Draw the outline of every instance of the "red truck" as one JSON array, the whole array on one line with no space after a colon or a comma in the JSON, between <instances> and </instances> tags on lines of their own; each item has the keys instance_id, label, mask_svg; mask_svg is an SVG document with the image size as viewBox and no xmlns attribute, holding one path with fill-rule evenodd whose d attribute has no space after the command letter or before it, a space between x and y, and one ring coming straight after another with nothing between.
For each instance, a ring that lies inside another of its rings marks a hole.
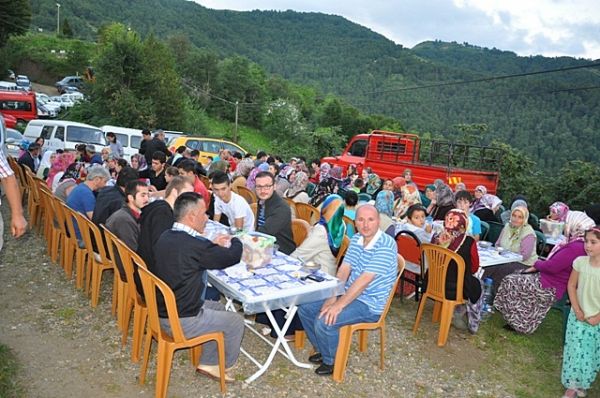
<instances>
[{"instance_id":1,"label":"red truck","mask_svg":"<svg viewBox=\"0 0 600 398\"><path fill-rule=\"evenodd\" d=\"M428 184L432 184L434 180L441 179L453 188L458 182L463 182L469 191L473 192L477 185L484 185L491 194L496 194L499 177L499 169L503 153L501 149L487 146L454 143L437 140L422 140L415 134L375 130L366 134L358 134L352 138L340 156L322 158L321 162L326 162L333 166L340 166L346 171L349 164L356 164L359 174L364 167L369 167L382 178L392 178L403 175L404 170L408 169L412 171L413 181L422 189Z\"/></svg>"}]
</instances>

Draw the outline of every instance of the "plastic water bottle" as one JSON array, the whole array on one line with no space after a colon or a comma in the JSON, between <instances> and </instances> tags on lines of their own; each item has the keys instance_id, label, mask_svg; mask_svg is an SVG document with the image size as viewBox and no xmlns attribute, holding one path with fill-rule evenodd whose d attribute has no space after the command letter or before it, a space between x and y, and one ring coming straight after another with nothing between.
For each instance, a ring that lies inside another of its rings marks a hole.
<instances>
[{"instance_id":1,"label":"plastic water bottle","mask_svg":"<svg viewBox=\"0 0 600 398\"><path fill-rule=\"evenodd\" d=\"M484 283L483 302L481 318L482 320L486 320L490 318L494 311L493 306L493 279L489 277L484 279Z\"/></svg>"}]
</instances>

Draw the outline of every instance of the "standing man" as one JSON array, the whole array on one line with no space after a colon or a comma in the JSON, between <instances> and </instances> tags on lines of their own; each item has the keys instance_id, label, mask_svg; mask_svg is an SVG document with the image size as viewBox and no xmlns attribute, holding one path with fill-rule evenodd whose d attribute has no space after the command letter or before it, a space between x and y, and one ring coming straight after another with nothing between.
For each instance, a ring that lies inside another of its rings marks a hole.
<instances>
[{"instance_id":1,"label":"standing man","mask_svg":"<svg viewBox=\"0 0 600 398\"><path fill-rule=\"evenodd\" d=\"M23 215L22 201L17 181L13 171L9 165L1 148L0 149L0 181L4 192L9 203L11 214L11 233L13 237L18 238L24 234L27 226L27 222ZM4 239L3 240L4 223L2 215L0 212L0 251L2 250ZM4 123L3 122L0 116L0 123Z\"/></svg>"},{"instance_id":2,"label":"standing man","mask_svg":"<svg viewBox=\"0 0 600 398\"><path fill-rule=\"evenodd\" d=\"M225 310L225 306L217 301L204 301L207 284L207 269L221 269L239 263L242 253L242 243L236 238L231 238L226 235L219 235L212 242L201 235L207 222L206 209L203 198L197 193L191 192L180 195L174 203L174 222L171 228L162 233L154 249L156 263L152 272L173 289L182 330L185 336L189 338L216 331L223 332L225 343L225 367L229 369L234 365L238 357L244 332L244 319L238 314ZM214 379L219 379L217 347L215 341L203 344L202 355L197 372ZM158 308L161 326L167 333L171 333L166 307L162 296L158 296ZM235 380L226 374L226 382Z\"/></svg>"},{"instance_id":3,"label":"standing man","mask_svg":"<svg viewBox=\"0 0 600 398\"><path fill-rule=\"evenodd\" d=\"M143 155L145 155L146 151L146 147L148 143L151 139L151 134L150 130L146 129L142 129L142 140L140 143L139 153Z\"/></svg>"},{"instance_id":4,"label":"standing man","mask_svg":"<svg viewBox=\"0 0 600 398\"><path fill-rule=\"evenodd\" d=\"M276 237L277 242L280 251L288 255L293 252L296 248L293 238L291 226L291 210L289 206L275 191L274 176L266 170L257 174L255 180L255 189L258 200L258 204L256 226L256 231L264 233Z\"/></svg>"},{"instance_id":5,"label":"standing man","mask_svg":"<svg viewBox=\"0 0 600 398\"><path fill-rule=\"evenodd\" d=\"M155 131L154 136L151 140L147 140L144 149L143 153L147 161L147 165L151 163L155 152L162 152L165 156L165 160L166 162L166 157L171 155L170 151L168 150L164 141L165 137L163 130L159 130ZM140 154L142 149L140 146Z\"/></svg>"},{"instance_id":6,"label":"standing man","mask_svg":"<svg viewBox=\"0 0 600 398\"><path fill-rule=\"evenodd\" d=\"M237 228L239 230L254 231L254 226L255 220L254 215L247 201L242 197L231 190L229 178L225 173L218 171L213 174L211 183L212 191L215 196L214 213L213 221L220 222L222 213L226 215L230 226Z\"/></svg>"},{"instance_id":7,"label":"standing man","mask_svg":"<svg viewBox=\"0 0 600 398\"><path fill-rule=\"evenodd\" d=\"M362 205L357 211L355 223L358 231L353 237L342 264L338 269L337 278L345 284L345 293L340 296L299 306L298 314L308 337L317 352L309 357L309 361L321 365L314 371L319 375L332 375L339 338L339 328L346 325L365 322L376 322L383 311L397 275L397 247L394 239L379 229L379 213L373 205Z\"/></svg>"}]
</instances>

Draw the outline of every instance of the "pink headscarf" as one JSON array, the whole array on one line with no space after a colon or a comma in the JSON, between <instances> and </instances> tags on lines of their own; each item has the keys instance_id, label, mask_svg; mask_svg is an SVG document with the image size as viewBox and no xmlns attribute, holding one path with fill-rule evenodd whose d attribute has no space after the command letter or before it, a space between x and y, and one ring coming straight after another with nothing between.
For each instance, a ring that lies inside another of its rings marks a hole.
<instances>
[{"instance_id":1,"label":"pink headscarf","mask_svg":"<svg viewBox=\"0 0 600 398\"><path fill-rule=\"evenodd\" d=\"M52 188L53 182L56 175L60 172L64 172L70 164L74 162L75 157L73 153L69 152L65 152L58 155L52 163L50 168L46 182L49 188Z\"/></svg>"},{"instance_id":2,"label":"pink headscarf","mask_svg":"<svg viewBox=\"0 0 600 398\"><path fill-rule=\"evenodd\" d=\"M565 219L564 234L566 238L554 246L554 247L547 257L548 260L562 247L576 240L583 240L585 233L585 231L595 226L594 220L592 219L583 212L579 211L569 211Z\"/></svg>"},{"instance_id":3,"label":"pink headscarf","mask_svg":"<svg viewBox=\"0 0 600 398\"><path fill-rule=\"evenodd\" d=\"M554 220L561 222L565 222L569 209L568 205L562 202L555 202L549 207L550 213L550 214Z\"/></svg>"}]
</instances>

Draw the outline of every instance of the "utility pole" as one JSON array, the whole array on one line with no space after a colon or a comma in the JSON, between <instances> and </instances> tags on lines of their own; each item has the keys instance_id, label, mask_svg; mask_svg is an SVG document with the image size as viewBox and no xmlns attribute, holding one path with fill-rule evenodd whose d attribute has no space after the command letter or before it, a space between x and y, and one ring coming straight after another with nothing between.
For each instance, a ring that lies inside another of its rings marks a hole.
<instances>
[{"instance_id":1,"label":"utility pole","mask_svg":"<svg viewBox=\"0 0 600 398\"><path fill-rule=\"evenodd\" d=\"M236 144L238 140L238 138L237 140L238 132L238 119L239 103L237 100L235 103L235 126L233 140Z\"/></svg>"},{"instance_id":2,"label":"utility pole","mask_svg":"<svg viewBox=\"0 0 600 398\"><path fill-rule=\"evenodd\" d=\"M57 9L57 36L61 35L60 34L60 9L61 5L58 3L56 3Z\"/></svg>"}]
</instances>

